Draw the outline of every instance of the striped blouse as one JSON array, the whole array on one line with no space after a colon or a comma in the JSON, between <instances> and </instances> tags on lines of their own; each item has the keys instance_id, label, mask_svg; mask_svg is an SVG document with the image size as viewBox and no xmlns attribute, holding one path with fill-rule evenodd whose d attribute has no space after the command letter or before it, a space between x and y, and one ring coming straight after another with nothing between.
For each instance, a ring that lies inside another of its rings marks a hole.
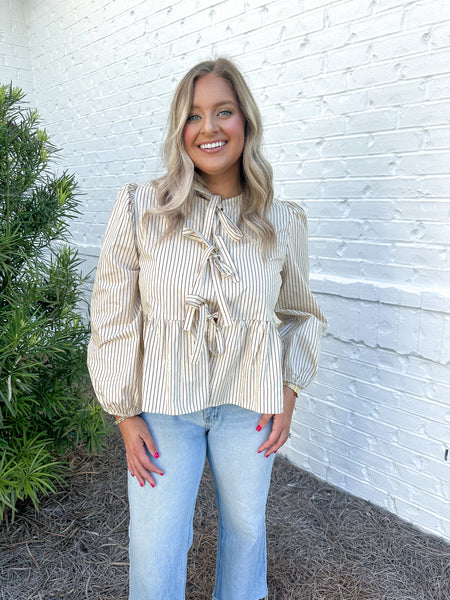
<instances>
[{"instance_id":1,"label":"striped blouse","mask_svg":"<svg viewBox=\"0 0 450 600\"><path fill-rule=\"evenodd\" d=\"M320 343L326 322L308 287L308 263L306 218L302 209L295 204L274 200L269 215L277 234L277 246L263 259L260 245L237 228L240 197L221 200L220 196L196 197L182 228L164 237L166 224L163 216L145 212L157 202L151 182L135 188L129 185L120 190L109 220L99 260L92 297L91 314L92 334L88 349L88 366L97 398L106 411L118 415L134 415L144 411L176 415L229 403L262 413L280 413L283 409L283 380L303 388L311 382L317 371Z\"/></svg>"}]
</instances>

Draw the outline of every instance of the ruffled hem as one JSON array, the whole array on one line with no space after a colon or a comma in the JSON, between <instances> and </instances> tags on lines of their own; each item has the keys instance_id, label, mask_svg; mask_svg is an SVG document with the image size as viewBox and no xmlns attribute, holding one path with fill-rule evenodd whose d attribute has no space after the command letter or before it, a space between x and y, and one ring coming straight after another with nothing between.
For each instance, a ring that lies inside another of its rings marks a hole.
<instances>
[{"instance_id":1,"label":"ruffled hem","mask_svg":"<svg viewBox=\"0 0 450 600\"><path fill-rule=\"evenodd\" d=\"M176 415L199 410L209 407L229 403L262 413L280 413L283 408L283 381L281 363L281 345L277 328L271 322L253 321L235 321L229 326L221 329L224 343L222 354L209 346L207 336L202 338L198 361L192 360L197 338L192 333L184 330L184 322L147 318L144 323L144 369L142 383L142 411Z\"/></svg>"}]
</instances>

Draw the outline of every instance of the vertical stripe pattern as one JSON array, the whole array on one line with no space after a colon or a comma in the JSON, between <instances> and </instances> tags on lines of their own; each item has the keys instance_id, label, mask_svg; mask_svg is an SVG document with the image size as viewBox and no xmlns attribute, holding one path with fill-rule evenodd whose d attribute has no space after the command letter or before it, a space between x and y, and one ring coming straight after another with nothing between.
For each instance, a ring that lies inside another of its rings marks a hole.
<instances>
[{"instance_id":1,"label":"vertical stripe pattern","mask_svg":"<svg viewBox=\"0 0 450 600\"><path fill-rule=\"evenodd\" d=\"M109 220L98 264L91 305L91 338L88 349L88 364L95 392L105 410L116 415L133 415L144 411L176 415L228 403L264 413L279 413L283 407L283 380L305 388L316 375L321 341L326 322L309 289L306 217L302 209L293 203L274 201L269 217L277 232L277 245L265 259L257 243L237 227L240 197L222 200L219 196L197 197L182 229L164 237L165 221L163 216L147 213L156 200L152 183L134 187L128 185L120 190Z\"/></svg>"}]
</instances>

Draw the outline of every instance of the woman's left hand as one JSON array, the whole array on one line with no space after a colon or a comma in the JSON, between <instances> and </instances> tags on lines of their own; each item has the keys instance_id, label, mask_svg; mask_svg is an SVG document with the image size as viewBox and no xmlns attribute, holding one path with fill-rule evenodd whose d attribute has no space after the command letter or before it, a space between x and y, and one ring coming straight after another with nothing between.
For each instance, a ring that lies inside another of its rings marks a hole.
<instances>
[{"instance_id":1,"label":"woman's left hand","mask_svg":"<svg viewBox=\"0 0 450 600\"><path fill-rule=\"evenodd\" d=\"M279 414L263 414L259 420L257 429L263 429L273 416L272 430L267 441L258 448L258 452L264 452L267 458L271 453L275 453L287 440L289 436L291 422L296 400L295 393L289 388L284 386L283 390L284 400L284 405L283 412Z\"/></svg>"}]
</instances>

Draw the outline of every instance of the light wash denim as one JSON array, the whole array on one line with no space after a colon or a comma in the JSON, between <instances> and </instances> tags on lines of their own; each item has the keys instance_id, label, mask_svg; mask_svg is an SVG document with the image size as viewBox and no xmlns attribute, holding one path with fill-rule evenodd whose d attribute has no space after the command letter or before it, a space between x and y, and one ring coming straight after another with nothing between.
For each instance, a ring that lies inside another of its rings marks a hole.
<instances>
[{"instance_id":1,"label":"light wash denim","mask_svg":"<svg viewBox=\"0 0 450 600\"><path fill-rule=\"evenodd\" d=\"M195 504L206 455L209 461L216 488L216 502L219 512L216 578L213 600L259 600L267 596L265 510L274 455L266 458L264 452L258 455L257 448L270 436L271 422L260 433L255 430L261 414L229 404L180 416L145 413L141 415L147 422L161 458L152 460L164 471L164 476L155 475L156 485L153 489L147 482L142 489L137 481L129 475L128 488L130 507L130 600L185 600L187 554L193 539L193 519Z\"/></svg>"}]
</instances>

